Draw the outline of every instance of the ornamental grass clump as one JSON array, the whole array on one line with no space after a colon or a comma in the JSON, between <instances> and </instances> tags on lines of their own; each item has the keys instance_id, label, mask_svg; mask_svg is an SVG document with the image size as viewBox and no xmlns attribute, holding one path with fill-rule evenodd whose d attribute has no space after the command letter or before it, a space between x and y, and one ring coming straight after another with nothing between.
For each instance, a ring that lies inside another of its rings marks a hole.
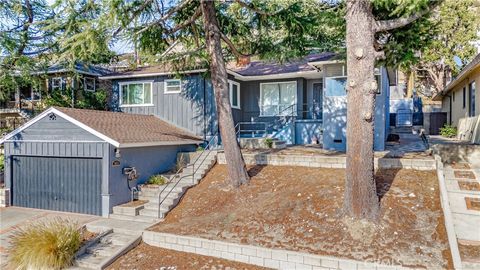
<instances>
[{"instance_id":1,"label":"ornamental grass clump","mask_svg":"<svg viewBox=\"0 0 480 270\"><path fill-rule=\"evenodd\" d=\"M82 241L81 234L77 224L69 220L59 218L49 221L36 223L20 229L15 233L11 240L10 257L10 265L17 269L60 269L72 265L75 254L79 249Z\"/></svg>"}]
</instances>

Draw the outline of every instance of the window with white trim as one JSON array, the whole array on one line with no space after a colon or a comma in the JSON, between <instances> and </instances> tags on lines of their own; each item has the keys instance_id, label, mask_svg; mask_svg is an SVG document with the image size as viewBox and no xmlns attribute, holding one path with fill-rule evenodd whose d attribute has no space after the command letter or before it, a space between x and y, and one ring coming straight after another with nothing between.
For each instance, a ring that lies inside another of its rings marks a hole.
<instances>
[{"instance_id":1,"label":"window with white trim","mask_svg":"<svg viewBox=\"0 0 480 270\"><path fill-rule=\"evenodd\" d=\"M61 77L54 77L50 79L51 85L51 90L64 90L63 87L63 78Z\"/></svg>"},{"instance_id":2,"label":"window with white trim","mask_svg":"<svg viewBox=\"0 0 480 270\"><path fill-rule=\"evenodd\" d=\"M260 116L269 116L288 115L296 113L296 108L294 108L294 104L296 104L297 96L297 85L296 80L292 82L285 82L263 83L260 84ZM288 109L292 107L292 110Z\"/></svg>"},{"instance_id":3,"label":"window with white trim","mask_svg":"<svg viewBox=\"0 0 480 270\"><path fill-rule=\"evenodd\" d=\"M152 82L134 82L130 83L120 83L120 106L145 106L152 105Z\"/></svg>"},{"instance_id":4,"label":"window with white trim","mask_svg":"<svg viewBox=\"0 0 480 270\"><path fill-rule=\"evenodd\" d=\"M181 91L181 80L179 79L167 79L169 80L165 80L165 88L164 92L165 94L169 94L180 93Z\"/></svg>"},{"instance_id":5,"label":"window with white trim","mask_svg":"<svg viewBox=\"0 0 480 270\"><path fill-rule=\"evenodd\" d=\"M82 78L84 79L83 86L84 84L84 91L93 92L94 92L96 87L95 78L87 77Z\"/></svg>"},{"instance_id":6,"label":"window with white trim","mask_svg":"<svg viewBox=\"0 0 480 270\"><path fill-rule=\"evenodd\" d=\"M240 85L239 83L234 81L228 80L229 92L230 103L232 108L240 109Z\"/></svg>"}]
</instances>

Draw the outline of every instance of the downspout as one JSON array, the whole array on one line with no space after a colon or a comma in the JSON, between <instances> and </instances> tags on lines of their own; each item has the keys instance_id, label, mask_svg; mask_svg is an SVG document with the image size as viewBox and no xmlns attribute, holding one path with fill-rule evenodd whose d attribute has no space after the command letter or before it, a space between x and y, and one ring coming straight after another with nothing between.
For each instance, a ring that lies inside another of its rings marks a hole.
<instances>
[{"instance_id":1,"label":"downspout","mask_svg":"<svg viewBox=\"0 0 480 270\"><path fill-rule=\"evenodd\" d=\"M449 125L452 125L452 95L447 95L445 96L449 97Z\"/></svg>"}]
</instances>

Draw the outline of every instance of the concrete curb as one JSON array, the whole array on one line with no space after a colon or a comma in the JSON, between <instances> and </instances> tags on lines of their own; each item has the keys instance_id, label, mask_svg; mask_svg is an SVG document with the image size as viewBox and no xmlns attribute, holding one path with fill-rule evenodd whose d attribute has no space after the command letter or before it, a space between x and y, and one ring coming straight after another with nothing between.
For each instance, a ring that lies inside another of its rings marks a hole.
<instances>
[{"instance_id":1,"label":"concrete curb","mask_svg":"<svg viewBox=\"0 0 480 270\"><path fill-rule=\"evenodd\" d=\"M243 156L246 164L253 165L301 166L306 167L329 168L346 168L346 157L322 156L318 156L314 155L310 156L306 155L282 154L264 154L266 153L250 154L244 153ZM417 159L395 158L374 158L374 164L375 168L388 169L405 169L428 170L435 170L436 168L434 159ZM226 164L226 159L224 153L218 153L217 162L220 164Z\"/></svg>"},{"instance_id":2,"label":"concrete curb","mask_svg":"<svg viewBox=\"0 0 480 270\"><path fill-rule=\"evenodd\" d=\"M147 244L158 247L179 251L220 258L265 267L277 269L301 270L322 270L333 269L350 270L371 269L375 270L386 269L408 269L401 266L393 265L389 265L351 260L292 251L266 248L262 247L232 243L195 237L178 235L149 231L143 231L143 241Z\"/></svg>"},{"instance_id":3,"label":"concrete curb","mask_svg":"<svg viewBox=\"0 0 480 270\"><path fill-rule=\"evenodd\" d=\"M459 251L457 239L454 227L453 219L450 207L447 190L445 182L443 164L439 155L435 154L435 158L437 170L437 177L439 182L440 192L441 205L443 210L446 230L452 257L454 268L459 270L463 269L463 268Z\"/></svg>"}]
</instances>

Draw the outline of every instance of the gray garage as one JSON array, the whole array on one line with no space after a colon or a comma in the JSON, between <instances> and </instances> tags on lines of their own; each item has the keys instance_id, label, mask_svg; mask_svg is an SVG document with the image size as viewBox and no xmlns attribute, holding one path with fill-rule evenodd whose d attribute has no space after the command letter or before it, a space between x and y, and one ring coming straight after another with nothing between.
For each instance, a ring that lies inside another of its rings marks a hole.
<instances>
[{"instance_id":1,"label":"gray garage","mask_svg":"<svg viewBox=\"0 0 480 270\"><path fill-rule=\"evenodd\" d=\"M16 206L108 216L113 206L127 202L131 199L132 188L148 179L151 175L167 171L175 166L176 154L181 151L194 151L196 144L202 143L202 139L152 116L52 107L0 140L5 149L5 183L11 194L10 204ZM123 168L135 168L139 177L135 180L128 180Z\"/></svg>"}]
</instances>

